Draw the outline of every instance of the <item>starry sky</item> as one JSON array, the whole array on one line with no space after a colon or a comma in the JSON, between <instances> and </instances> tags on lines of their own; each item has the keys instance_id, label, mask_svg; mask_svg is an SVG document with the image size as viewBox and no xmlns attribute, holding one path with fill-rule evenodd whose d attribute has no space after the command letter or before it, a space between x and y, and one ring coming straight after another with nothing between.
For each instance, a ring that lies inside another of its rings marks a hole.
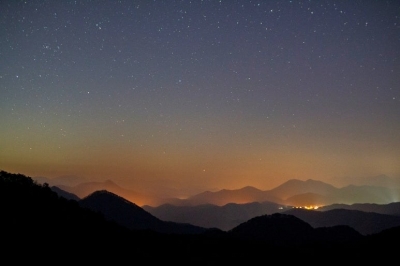
<instances>
[{"instance_id":1,"label":"starry sky","mask_svg":"<svg viewBox=\"0 0 400 266\"><path fill-rule=\"evenodd\" d=\"M391 177L400 177L400 1L341 0L297 1L204 0L160 1L43 1L0 1L0 168L6 171L51 178L66 175L74 175L90 180L112 180L131 189L155 188L189 194L207 189L235 189L250 185L262 189L271 189L290 179L314 179L324 181L335 177L370 176L385 174Z\"/></svg>"}]
</instances>

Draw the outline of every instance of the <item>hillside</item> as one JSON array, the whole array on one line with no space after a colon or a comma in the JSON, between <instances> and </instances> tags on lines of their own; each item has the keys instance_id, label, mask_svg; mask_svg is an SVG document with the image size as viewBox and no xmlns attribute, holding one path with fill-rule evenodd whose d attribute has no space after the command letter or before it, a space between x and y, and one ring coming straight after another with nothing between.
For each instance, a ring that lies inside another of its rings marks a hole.
<instances>
[{"instance_id":1,"label":"hillside","mask_svg":"<svg viewBox=\"0 0 400 266\"><path fill-rule=\"evenodd\" d=\"M226 263L256 263L260 261L273 261L277 258L285 258L285 262L319 262L318 256L329 256L330 263L344 260L355 263L367 262L373 259L380 259L382 263L390 261L396 257L396 253L390 253L390 245L400 237L399 227L390 228L379 234L374 234L368 237L360 235L353 229L347 226L322 227L314 229L307 223L291 215L282 214L266 215L255 217L226 232L215 229L199 234L163 234L150 230L131 230L107 219L100 213L81 207L77 201L60 197L45 184L40 186L30 178L20 174L12 174L0 171L0 207L2 214L0 226L3 244L2 252L4 260L19 264L24 262L28 258L30 263L54 264L54 258L65 263L110 263L117 265L130 261L136 263L145 261L149 263L163 262L178 265L220 265ZM317 256L305 256L311 249ZM117 209L119 205L111 205ZM382 251L379 247L386 247ZM284 256L291 254L289 258Z\"/></svg>"},{"instance_id":2,"label":"hillside","mask_svg":"<svg viewBox=\"0 0 400 266\"><path fill-rule=\"evenodd\" d=\"M101 190L93 193L79 201L80 206L84 207L103 214L107 220L113 221L123 226L132 230L151 230L156 232L169 234L173 233L180 234L197 234L205 232L207 229L189 224L162 221L135 204L111 192Z\"/></svg>"}]
</instances>

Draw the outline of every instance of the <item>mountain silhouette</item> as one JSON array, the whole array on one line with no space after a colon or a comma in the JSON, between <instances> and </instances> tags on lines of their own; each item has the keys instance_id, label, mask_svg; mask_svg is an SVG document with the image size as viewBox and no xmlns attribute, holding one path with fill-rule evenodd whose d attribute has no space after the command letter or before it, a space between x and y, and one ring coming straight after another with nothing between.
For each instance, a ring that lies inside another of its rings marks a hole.
<instances>
[{"instance_id":1,"label":"mountain silhouette","mask_svg":"<svg viewBox=\"0 0 400 266\"><path fill-rule=\"evenodd\" d=\"M370 186L394 188L400 188L400 179L399 177L395 178L392 178L384 174L380 174L382 175L370 176L354 177L348 176L336 177L330 178L330 179L326 181L336 186L342 187L351 185L362 186Z\"/></svg>"},{"instance_id":2,"label":"mountain silhouette","mask_svg":"<svg viewBox=\"0 0 400 266\"><path fill-rule=\"evenodd\" d=\"M31 178L34 180L42 184L47 183L50 187L57 186L75 186L80 184L81 183L88 182L86 178L78 176L72 175L62 175L64 176L59 176L54 178L50 178L42 176L38 176Z\"/></svg>"},{"instance_id":3,"label":"mountain silhouette","mask_svg":"<svg viewBox=\"0 0 400 266\"><path fill-rule=\"evenodd\" d=\"M272 214L277 212L281 212L289 208L286 206L271 202L252 202L243 204L231 203L221 206L209 204L190 206L177 206L170 204L165 204L157 207L147 206L143 206L144 209L158 218L162 220L188 223L207 228L218 228L225 231L229 230L246 221L254 217L266 214Z\"/></svg>"},{"instance_id":4,"label":"mountain silhouette","mask_svg":"<svg viewBox=\"0 0 400 266\"><path fill-rule=\"evenodd\" d=\"M292 179L271 190L263 191L253 187L246 187L234 190L227 190L225 189L214 192L207 191L202 193L197 194L186 199L174 200L170 200L166 203L179 206L191 206L207 204L211 204L221 206L231 203L244 203L269 201L284 205L300 207L303 206L323 206L338 203L346 204L363 203L370 203L387 204L393 202L397 202L400 197L400 189L383 187L367 186L356 186L352 185L341 188L337 188L329 184L323 182L310 179L305 181Z\"/></svg>"},{"instance_id":5,"label":"mountain silhouette","mask_svg":"<svg viewBox=\"0 0 400 266\"><path fill-rule=\"evenodd\" d=\"M60 196L65 198L69 200L73 200L78 201L81 199L79 197L72 193L67 192L63 190L56 186L52 186L51 189L51 190L55 192Z\"/></svg>"},{"instance_id":6,"label":"mountain silhouette","mask_svg":"<svg viewBox=\"0 0 400 266\"><path fill-rule=\"evenodd\" d=\"M220 206L208 204L195 206L176 206L167 204L156 207L147 206L143 206L144 209L160 219L177 222L183 222L208 228L215 227L227 231L254 217L266 214L281 213L291 214L305 221L314 227L345 225L349 225L364 235L376 233L388 228L400 225L400 203L380 204L359 204L349 205L339 204L329 205L312 211L307 209L291 207L269 202L252 202L254 203L238 204L233 203ZM346 210L354 210L357 212L346 212ZM329 210L336 210L330 214ZM335 209L344 209L342 212Z\"/></svg>"},{"instance_id":7,"label":"mountain silhouette","mask_svg":"<svg viewBox=\"0 0 400 266\"><path fill-rule=\"evenodd\" d=\"M264 215L253 218L245 222L230 230L229 233L234 236L245 239L262 240L268 242L268 244L272 244L285 245L290 243L293 244L308 242L314 230L313 227L300 219L294 216L276 213L271 215Z\"/></svg>"},{"instance_id":8,"label":"mountain silhouette","mask_svg":"<svg viewBox=\"0 0 400 266\"><path fill-rule=\"evenodd\" d=\"M0 208L2 216L0 220L0 230L2 242L2 260L22 265L28 258L30 263L55 264L54 257L65 263L111 263L115 265L125 264L129 261L155 264L160 262L177 265L189 265L252 264L279 260L292 263L321 263L321 258L328 259L330 263L335 262L367 263L376 260L385 265L397 258L395 242L400 238L400 226L384 230L380 233L364 236L347 225L314 228L306 222L292 215L280 213L255 217L226 232L216 229L211 229L199 234L165 234L150 230L132 230L106 218L102 213L81 206L79 202L61 197L46 184L38 184L29 177L19 174L11 174L0 170ZM98 195L110 201L125 202L121 208L138 208L129 201L119 198L109 192L99 191Z\"/></svg>"},{"instance_id":9,"label":"mountain silhouette","mask_svg":"<svg viewBox=\"0 0 400 266\"><path fill-rule=\"evenodd\" d=\"M268 201L283 205L300 207L305 206L318 206L318 207L335 204L346 204L365 203L386 204L400 201L400 188L394 187L367 186L363 185L350 185L342 188L338 188L324 182L310 179L304 181L296 179L292 179L270 190L262 190L249 186L238 189L223 189L215 192L207 191L194 195L184 199L174 198L164 198L123 188L110 180L102 182L85 182L74 186L56 185L61 190L74 194L80 198L83 198L96 191L101 190L106 190L116 194L134 203L139 206L160 206L164 204L171 204L177 206L192 206L208 204L223 206L230 203L235 203L239 204L255 202L264 202ZM67 176L61 179L66 183ZM40 180L49 180L42 177ZM73 178L74 183L77 178Z\"/></svg>"},{"instance_id":10,"label":"mountain silhouette","mask_svg":"<svg viewBox=\"0 0 400 266\"><path fill-rule=\"evenodd\" d=\"M311 193L323 195L329 195L335 193L337 188L329 184L323 182L310 179L304 181L295 179L291 179L277 187L268 191L268 194L272 195L283 200L285 200L290 197L301 194L307 193Z\"/></svg>"},{"instance_id":11,"label":"mountain silhouette","mask_svg":"<svg viewBox=\"0 0 400 266\"><path fill-rule=\"evenodd\" d=\"M260 241L270 245L287 246L293 246L315 244L321 242L348 242L358 240L362 238L361 234L347 226L334 227L329 229L324 229L316 230L311 225L300 219L292 215L280 213L276 213L271 215L264 215L255 217L244 223L243 223L229 231L229 234L242 239Z\"/></svg>"},{"instance_id":12,"label":"mountain silhouette","mask_svg":"<svg viewBox=\"0 0 400 266\"><path fill-rule=\"evenodd\" d=\"M200 193L190 197L183 201L184 205L189 206L205 204L211 204L221 206L230 203L246 203L253 202L270 201L277 202L281 200L278 198L272 197L267 194L263 191L253 187L249 186L243 188L235 190L229 190L225 189L215 192L205 191L207 192Z\"/></svg>"},{"instance_id":13,"label":"mountain silhouette","mask_svg":"<svg viewBox=\"0 0 400 266\"><path fill-rule=\"evenodd\" d=\"M292 215L308 223L314 227L330 227L340 225L347 225L364 235L368 235L378 233L386 229L398 226L400 226L400 217L391 215L360 211L356 210L334 209L326 211L298 209L292 209L284 212L284 214Z\"/></svg>"},{"instance_id":14,"label":"mountain silhouette","mask_svg":"<svg viewBox=\"0 0 400 266\"><path fill-rule=\"evenodd\" d=\"M123 188L111 180L107 180L103 182L89 182L81 183L73 187L60 185L59 188L65 191L72 193L76 195L81 199L91 194L96 191L105 190L114 193L139 206L147 204L152 205L159 205L162 201L161 199L155 196L143 194L135 191Z\"/></svg>"},{"instance_id":15,"label":"mountain silhouette","mask_svg":"<svg viewBox=\"0 0 400 266\"><path fill-rule=\"evenodd\" d=\"M130 241L133 236L129 229L108 221L103 216L79 206L77 201L60 197L46 184L41 185L29 177L19 174L11 174L1 170L0 175L0 204L1 214L0 225L2 244L2 257L7 261L18 264L26 262L27 258L32 262L37 262L43 264L50 264L50 260L45 258L45 253L55 257L62 258L64 262L73 263L78 258L82 261L89 259L93 262L97 262L96 257L87 252L88 248L100 253L104 260L118 251L123 252L125 248L123 243ZM133 250L133 255L137 252Z\"/></svg>"},{"instance_id":16,"label":"mountain silhouette","mask_svg":"<svg viewBox=\"0 0 400 266\"><path fill-rule=\"evenodd\" d=\"M102 213L108 220L113 221L132 230L151 230L162 233L191 234L196 234L203 233L207 229L189 224L162 221L135 204L115 194L102 189L101 191L97 191L84 198L79 201L80 206Z\"/></svg>"}]
</instances>

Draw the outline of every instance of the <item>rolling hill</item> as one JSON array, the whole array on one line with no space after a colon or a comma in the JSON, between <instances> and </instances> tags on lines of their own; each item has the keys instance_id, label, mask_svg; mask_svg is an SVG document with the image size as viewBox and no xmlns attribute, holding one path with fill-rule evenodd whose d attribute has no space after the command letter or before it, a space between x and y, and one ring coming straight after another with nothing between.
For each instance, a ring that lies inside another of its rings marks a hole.
<instances>
[{"instance_id":1,"label":"rolling hill","mask_svg":"<svg viewBox=\"0 0 400 266\"><path fill-rule=\"evenodd\" d=\"M197 234L205 232L207 229L200 227L185 223L168 222L160 220L140 207L133 203L111 192L100 190L102 191L97 191L84 198L79 201L79 205L81 206L103 214L106 219L112 221L116 222L116 223L132 230L150 230L161 233L174 234Z\"/></svg>"},{"instance_id":2,"label":"rolling hill","mask_svg":"<svg viewBox=\"0 0 400 266\"><path fill-rule=\"evenodd\" d=\"M199 234L165 234L150 230L133 230L118 224L116 219L107 218L99 211L94 211L82 206L75 200L69 200L52 191L49 186L36 183L30 178L20 174L12 174L0 171L0 207L2 214L0 221L0 232L2 236L2 259L18 264L29 259L29 263L54 264L55 260L61 260L65 263L99 263L126 264L127 261L153 263L172 263L176 265L219 265L229 263L253 263L281 260L293 263L321 263L320 258L329 258L330 262L368 263L375 259L385 264L397 258L397 253L390 250L400 236L400 226L386 229L380 233L364 236L349 226L344 225L314 228L306 222L292 215L280 213L255 217L226 232L214 228ZM115 209L109 211L108 215L124 213L124 208L132 209L130 220L139 219L136 213L143 214L139 207L108 192L101 191L92 195L95 203L108 204L108 208Z\"/></svg>"}]
</instances>

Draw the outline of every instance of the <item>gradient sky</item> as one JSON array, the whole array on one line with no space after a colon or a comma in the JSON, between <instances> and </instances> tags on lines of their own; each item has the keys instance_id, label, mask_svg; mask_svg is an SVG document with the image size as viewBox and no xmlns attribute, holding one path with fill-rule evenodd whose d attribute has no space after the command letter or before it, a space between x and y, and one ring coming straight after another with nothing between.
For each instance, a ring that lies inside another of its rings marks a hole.
<instances>
[{"instance_id":1,"label":"gradient sky","mask_svg":"<svg viewBox=\"0 0 400 266\"><path fill-rule=\"evenodd\" d=\"M111 179L133 190L152 185L178 190L182 194L209 189L234 189L249 185L268 190L292 178L326 180L336 177L386 175L400 178L400 1L280 1L208 0L176 1L0 1L0 166L2 170L34 176L55 177L65 175L75 175L91 180Z\"/></svg>"}]
</instances>

